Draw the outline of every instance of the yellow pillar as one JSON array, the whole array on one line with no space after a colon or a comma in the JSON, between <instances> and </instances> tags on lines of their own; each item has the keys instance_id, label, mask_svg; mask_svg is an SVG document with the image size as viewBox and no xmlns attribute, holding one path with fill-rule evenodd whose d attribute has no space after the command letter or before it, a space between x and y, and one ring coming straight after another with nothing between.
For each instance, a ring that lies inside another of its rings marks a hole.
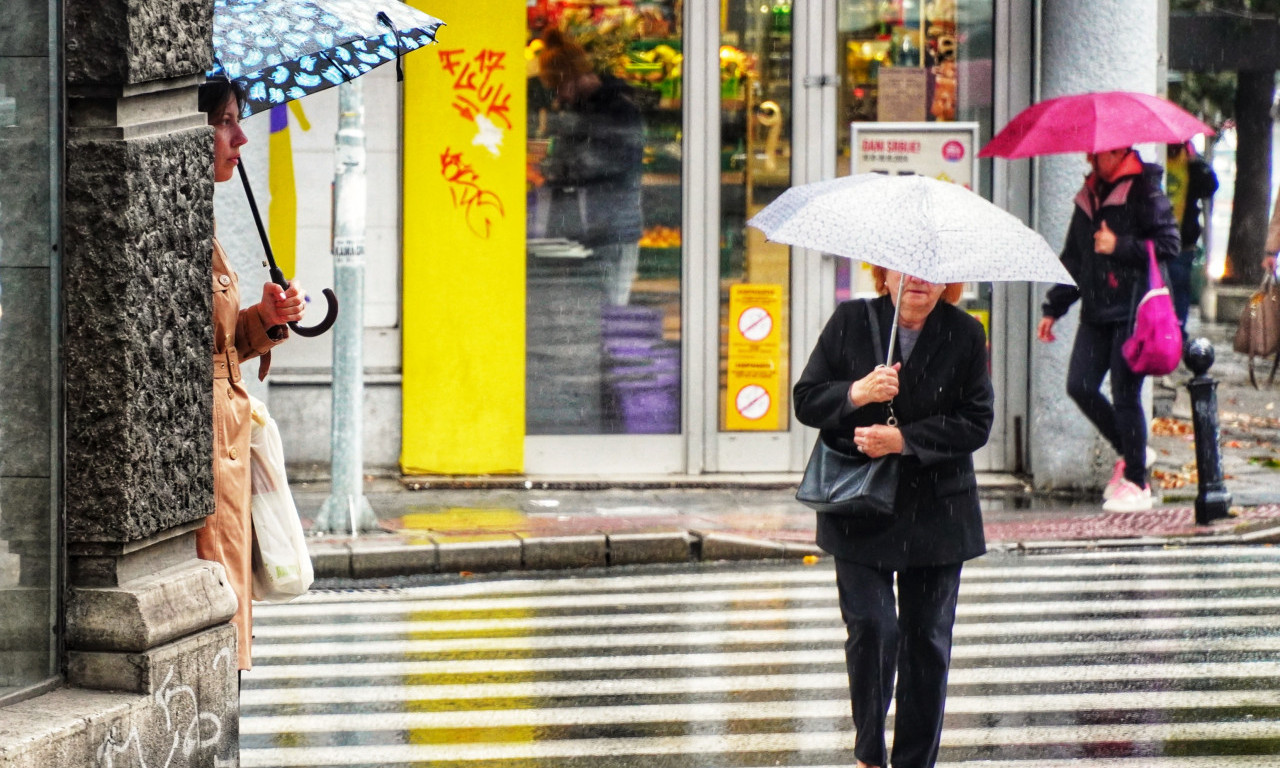
<instances>
[{"instance_id":1,"label":"yellow pillar","mask_svg":"<svg viewBox=\"0 0 1280 768\"><path fill-rule=\"evenodd\" d=\"M403 232L403 416L401 469L408 474L521 473L525 420L525 67L522 53L526 36L524 0L413 0L412 4L448 23L438 33L438 44L405 57Z\"/></svg>"}]
</instances>

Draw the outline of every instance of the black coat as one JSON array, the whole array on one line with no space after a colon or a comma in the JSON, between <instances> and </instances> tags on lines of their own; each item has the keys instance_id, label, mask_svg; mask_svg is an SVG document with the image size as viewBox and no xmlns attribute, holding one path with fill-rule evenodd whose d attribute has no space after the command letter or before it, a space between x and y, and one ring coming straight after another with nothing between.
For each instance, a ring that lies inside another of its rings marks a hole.
<instances>
[{"instance_id":1,"label":"black coat","mask_svg":"<svg viewBox=\"0 0 1280 768\"><path fill-rule=\"evenodd\" d=\"M818 514L817 544L832 555L873 567L891 569L958 563L986 552L972 453L986 444L993 422L993 393L989 375L985 336L980 322L958 308L941 301L927 318L911 356L899 372L899 393L892 403L909 454L902 457L897 499L897 520L890 529L877 531L858 530L838 515ZM841 303L827 324L794 388L795 413L800 422L820 429L831 444L852 452L853 428L884 422L888 411L883 403L854 408L848 398L849 387L884 360L876 360L866 310L876 311L881 332L881 348L887 348L894 308L888 296L868 301L858 300Z\"/></svg>"},{"instance_id":2,"label":"black coat","mask_svg":"<svg viewBox=\"0 0 1280 768\"><path fill-rule=\"evenodd\" d=\"M1171 205L1160 186L1163 169L1156 164L1142 164L1142 172L1120 177L1112 185L1101 185L1093 191L1087 183L1076 196L1074 212L1060 259L1078 286L1057 285L1050 289L1043 307L1043 314L1056 319L1061 317L1077 299L1081 299L1081 320L1092 323L1131 322L1139 300L1148 289L1149 271L1146 241L1154 242L1157 261L1163 265L1180 254L1181 238ZM1094 251L1094 235L1104 220L1117 237L1113 254L1099 254Z\"/></svg>"}]
</instances>

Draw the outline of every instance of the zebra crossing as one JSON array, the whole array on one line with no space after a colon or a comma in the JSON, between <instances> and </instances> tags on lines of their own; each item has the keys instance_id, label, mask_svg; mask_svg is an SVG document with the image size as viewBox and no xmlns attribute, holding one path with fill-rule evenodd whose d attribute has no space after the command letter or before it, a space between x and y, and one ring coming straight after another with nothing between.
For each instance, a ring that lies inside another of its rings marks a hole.
<instances>
[{"instance_id":1,"label":"zebra crossing","mask_svg":"<svg viewBox=\"0 0 1280 768\"><path fill-rule=\"evenodd\" d=\"M654 567L611 573L523 574L399 589L314 592L290 604L255 607L254 669L243 678L240 732L242 766L421 766L484 768L695 766L703 767L852 766L852 731L833 568L828 560L813 566L779 562ZM939 765L993 768L1057 768L1068 764L1152 768L1280 766L1280 552L1263 547L990 554L965 565Z\"/></svg>"}]
</instances>

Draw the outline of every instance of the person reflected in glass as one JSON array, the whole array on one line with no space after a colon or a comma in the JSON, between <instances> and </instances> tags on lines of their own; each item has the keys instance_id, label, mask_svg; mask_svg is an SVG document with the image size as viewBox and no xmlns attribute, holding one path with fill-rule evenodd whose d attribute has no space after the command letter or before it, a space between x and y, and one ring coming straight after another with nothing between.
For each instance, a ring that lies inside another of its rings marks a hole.
<instances>
[{"instance_id":1,"label":"person reflected in glass","mask_svg":"<svg viewBox=\"0 0 1280 768\"><path fill-rule=\"evenodd\" d=\"M215 234L212 253L214 391L213 396L214 510L197 533L197 555L222 564L239 603L232 621L237 630L239 670L251 669L252 612L250 434L251 425L249 393L240 377L239 362L260 356L259 378L265 377L269 367L271 350L289 338L287 323L301 321L305 312L305 294L295 282L285 290L269 280L262 285L260 302L241 309L238 277ZM236 173L242 147L249 141L239 123L245 95L235 82L211 79L199 88L198 103L214 130L213 181L226 182Z\"/></svg>"},{"instance_id":2,"label":"person reflected in glass","mask_svg":"<svg viewBox=\"0 0 1280 768\"><path fill-rule=\"evenodd\" d=\"M854 753L860 767L927 768L935 764L939 750L956 607L962 563L986 552L973 455L989 438L994 416L985 332L979 321L957 307L963 284L935 284L876 266L872 271L880 298L842 302L825 326L794 389L795 414L803 424L820 429L820 438L839 450L871 456L901 454L894 521L886 527L868 527L836 514L817 513L817 544L834 557L839 604L847 632L845 652L856 737ZM869 313L874 313L880 334L879 349L888 349L895 304L899 312L899 330L891 367L876 353ZM892 756L886 752L885 733L888 708L897 697ZM898 426L886 425L890 402Z\"/></svg>"},{"instance_id":3,"label":"person reflected in glass","mask_svg":"<svg viewBox=\"0 0 1280 768\"><path fill-rule=\"evenodd\" d=\"M1087 155L1091 170L1075 198L1074 211L1060 259L1077 285L1058 284L1048 291L1037 330L1037 339L1048 344L1056 340L1054 325L1078 299L1082 306L1067 373L1067 393L1119 455L1103 491L1103 510L1117 512L1134 512L1152 509L1153 499L1146 472L1155 455L1147 449L1147 424L1141 398L1144 376L1133 372L1123 357L1122 346L1132 332L1137 305L1149 286L1148 242L1153 243L1157 260L1164 267L1179 255L1182 241L1172 207L1161 186L1162 167L1144 162L1131 146ZM1103 380L1110 375L1110 401L1100 391Z\"/></svg>"},{"instance_id":4,"label":"person reflected in glass","mask_svg":"<svg viewBox=\"0 0 1280 768\"><path fill-rule=\"evenodd\" d=\"M546 235L574 239L591 248L603 267L607 304L614 306L627 306L637 270L643 224L641 182L644 149L643 120L630 86L609 72L597 71L584 47L559 28L551 28L543 35L538 70L542 83L554 97L546 129L551 145L541 173L552 194L552 209Z\"/></svg>"}]
</instances>

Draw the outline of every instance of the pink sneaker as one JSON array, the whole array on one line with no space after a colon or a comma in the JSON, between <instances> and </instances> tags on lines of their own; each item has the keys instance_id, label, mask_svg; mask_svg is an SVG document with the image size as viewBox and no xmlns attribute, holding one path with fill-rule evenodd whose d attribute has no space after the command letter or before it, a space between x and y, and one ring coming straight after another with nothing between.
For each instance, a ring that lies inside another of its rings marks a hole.
<instances>
[{"instance_id":1,"label":"pink sneaker","mask_svg":"<svg viewBox=\"0 0 1280 768\"><path fill-rule=\"evenodd\" d=\"M1110 512L1138 512L1152 509L1153 501L1149 485L1139 488L1129 480L1121 479L1112 496L1103 505L1103 510Z\"/></svg>"},{"instance_id":2,"label":"pink sneaker","mask_svg":"<svg viewBox=\"0 0 1280 768\"><path fill-rule=\"evenodd\" d=\"M1116 461L1111 477L1104 487L1102 495L1104 502L1112 498L1124 478L1125 460L1122 458Z\"/></svg>"}]
</instances>

